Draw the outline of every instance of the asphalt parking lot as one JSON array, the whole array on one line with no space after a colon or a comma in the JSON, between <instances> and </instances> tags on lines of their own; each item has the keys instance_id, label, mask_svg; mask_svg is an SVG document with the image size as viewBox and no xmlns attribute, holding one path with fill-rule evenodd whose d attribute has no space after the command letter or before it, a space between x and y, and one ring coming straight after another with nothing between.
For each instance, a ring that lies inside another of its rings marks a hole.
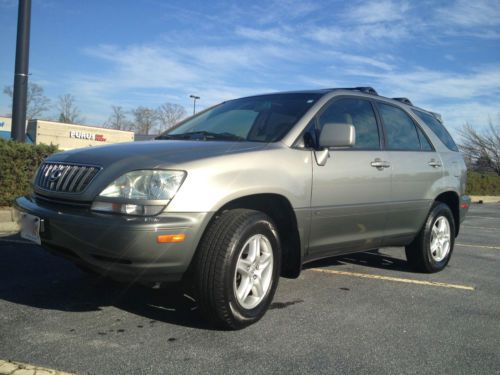
<instances>
[{"instance_id":1,"label":"asphalt parking lot","mask_svg":"<svg viewBox=\"0 0 500 375\"><path fill-rule=\"evenodd\" d=\"M193 302L180 296L173 290L150 290L134 286L116 284L85 275L70 263L46 253L39 247L25 243L15 236L0 238L0 360L7 359L83 374L106 374L247 373L326 373L400 374L405 373L500 374L500 204L473 205L463 226L449 266L441 273L431 275L414 273L407 268L403 248L385 248L376 253L366 253L335 258L309 265L298 280L282 279L270 311L258 324L236 333L211 330L199 315Z\"/></svg>"}]
</instances>

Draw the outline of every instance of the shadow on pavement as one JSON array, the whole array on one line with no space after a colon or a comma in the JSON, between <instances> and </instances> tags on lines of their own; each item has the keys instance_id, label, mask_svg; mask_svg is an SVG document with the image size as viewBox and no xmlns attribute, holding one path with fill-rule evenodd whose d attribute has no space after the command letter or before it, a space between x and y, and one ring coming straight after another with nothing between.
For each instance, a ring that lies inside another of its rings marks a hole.
<instances>
[{"instance_id":1,"label":"shadow on pavement","mask_svg":"<svg viewBox=\"0 0 500 375\"><path fill-rule=\"evenodd\" d=\"M0 238L0 299L14 303L39 308L73 312L96 311L108 306L113 306L151 320L196 328L209 330L213 328L204 319L199 312L195 301L182 293L181 287L173 285L157 290L150 289L137 285L120 284L98 276L85 273L68 261L50 254L40 247L26 243L16 236ZM406 261L388 256L374 251L329 258L307 264L304 268L329 267L348 263L389 270L409 272ZM280 308L280 305L275 303L270 308Z\"/></svg>"},{"instance_id":2,"label":"shadow on pavement","mask_svg":"<svg viewBox=\"0 0 500 375\"><path fill-rule=\"evenodd\" d=\"M108 306L113 306L154 321L164 322L201 329L213 329L199 313L195 301L189 297L182 294L180 286L172 285L166 288L155 290L136 285L120 284L101 277L84 273L70 262L58 257L51 255L40 247L22 242L16 235L0 239L0 299L14 303L38 308L74 312L96 311Z\"/></svg>"},{"instance_id":3,"label":"shadow on pavement","mask_svg":"<svg viewBox=\"0 0 500 375\"><path fill-rule=\"evenodd\" d=\"M400 259L383 254L376 250L366 252L358 253L323 259L309 263L304 266L304 269L336 266L346 264L352 264L381 269L404 272L409 272L413 273L406 260Z\"/></svg>"}]
</instances>

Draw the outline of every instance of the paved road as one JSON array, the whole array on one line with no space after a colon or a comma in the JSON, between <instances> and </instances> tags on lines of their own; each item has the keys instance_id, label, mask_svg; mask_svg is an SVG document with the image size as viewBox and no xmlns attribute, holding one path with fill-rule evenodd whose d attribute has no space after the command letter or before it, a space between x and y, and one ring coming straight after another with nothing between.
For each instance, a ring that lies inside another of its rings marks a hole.
<instances>
[{"instance_id":1,"label":"paved road","mask_svg":"<svg viewBox=\"0 0 500 375\"><path fill-rule=\"evenodd\" d=\"M281 279L277 294L271 309L261 322L237 333L215 331L206 326L190 300L178 297L173 290L154 291L132 286L114 284L84 275L72 265L29 244L0 240L0 359L9 359L72 372L96 374L229 373L337 373L400 374L405 373L500 374L500 205L474 205L458 239L454 254L448 268L441 273L430 275L409 272L402 248L385 248L379 252L340 257L310 265L298 280ZM360 277L359 273L375 276Z\"/></svg>"}]
</instances>

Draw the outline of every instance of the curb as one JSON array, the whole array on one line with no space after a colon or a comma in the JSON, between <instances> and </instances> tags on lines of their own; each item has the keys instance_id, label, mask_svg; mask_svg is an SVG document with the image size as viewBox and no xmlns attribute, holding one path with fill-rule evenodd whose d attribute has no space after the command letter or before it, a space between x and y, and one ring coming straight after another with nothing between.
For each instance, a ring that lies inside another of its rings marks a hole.
<instances>
[{"instance_id":1,"label":"curb","mask_svg":"<svg viewBox=\"0 0 500 375\"><path fill-rule=\"evenodd\" d=\"M30 375L76 375L71 373L56 370L43 367L36 366L8 360L0 360L0 374Z\"/></svg>"},{"instance_id":2,"label":"curb","mask_svg":"<svg viewBox=\"0 0 500 375\"><path fill-rule=\"evenodd\" d=\"M478 203L482 202L483 203L500 203L500 196L470 196L472 203Z\"/></svg>"},{"instance_id":3,"label":"curb","mask_svg":"<svg viewBox=\"0 0 500 375\"><path fill-rule=\"evenodd\" d=\"M14 209L10 208L0 208L0 234L11 234L19 231L20 229L19 225L16 221L15 213Z\"/></svg>"}]
</instances>

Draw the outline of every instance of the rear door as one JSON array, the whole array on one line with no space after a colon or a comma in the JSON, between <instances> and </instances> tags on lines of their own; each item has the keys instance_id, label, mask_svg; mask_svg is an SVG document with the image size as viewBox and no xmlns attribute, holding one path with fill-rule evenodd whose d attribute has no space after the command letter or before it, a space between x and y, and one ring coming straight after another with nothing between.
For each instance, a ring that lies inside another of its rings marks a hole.
<instances>
[{"instance_id":1,"label":"rear door","mask_svg":"<svg viewBox=\"0 0 500 375\"><path fill-rule=\"evenodd\" d=\"M387 103L377 102L378 111L382 122L385 135L385 144L392 173L390 203L386 231L387 238L382 245L400 244L408 241L420 230L432 203L437 194L439 181L443 174L443 169L440 157L416 122L402 109Z\"/></svg>"},{"instance_id":2,"label":"rear door","mask_svg":"<svg viewBox=\"0 0 500 375\"><path fill-rule=\"evenodd\" d=\"M354 125L356 132L356 143L352 149L330 149L328 158L325 165L313 164L313 184L311 202L312 210L309 249L308 257L313 258L355 251L377 248L381 243L384 233L387 210L387 203L390 198L390 169L387 163L387 153L381 150L380 133L372 103L366 99L354 97L342 97L333 100L318 114L316 122L318 133L326 123L346 123Z\"/></svg>"}]
</instances>

